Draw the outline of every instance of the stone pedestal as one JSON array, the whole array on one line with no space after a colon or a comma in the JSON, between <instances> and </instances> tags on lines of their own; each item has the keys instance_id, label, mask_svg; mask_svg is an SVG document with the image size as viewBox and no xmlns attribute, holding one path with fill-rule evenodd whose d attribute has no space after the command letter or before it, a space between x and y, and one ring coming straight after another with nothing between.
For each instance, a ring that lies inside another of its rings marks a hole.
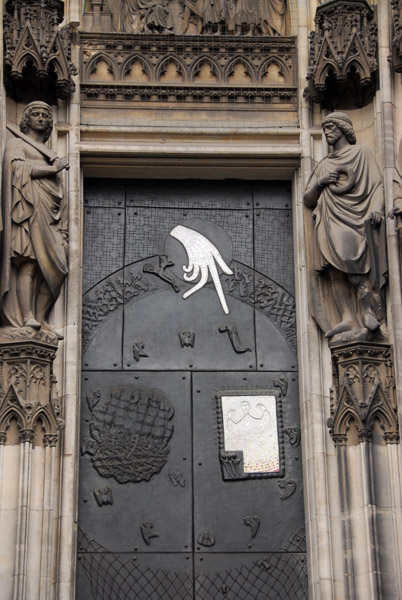
<instances>
[{"instance_id":1,"label":"stone pedestal","mask_svg":"<svg viewBox=\"0 0 402 600\"><path fill-rule=\"evenodd\" d=\"M343 444L354 444L365 440L372 441L374 429L378 430L379 436L375 438L377 442L390 443L398 442L399 438L393 369L390 346L386 343L376 342L355 342L331 344L334 386L331 404L331 417L328 422L330 433L336 445Z\"/></svg>"},{"instance_id":2,"label":"stone pedestal","mask_svg":"<svg viewBox=\"0 0 402 600\"><path fill-rule=\"evenodd\" d=\"M58 345L57 337L53 334L28 328L2 328L0 333L0 525L3 540L0 552L0 574L4 598L49 598L55 567L58 506L58 451L57 444L59 432L64 423L61 417L61 409L52 368ZM9 552L14 547L14 553Z\"/></svg>"},{"instance_id":3,"label":"stone pedestal","mask_svg":"<svg viewBox=\"0 0 402 600\"><path fill-rule=\"evenodd\" d=\"M330 418L328 422L331 436L335 444L338 473L340 512L344 550L344 572L347 598L388 598L387 589L390 585L389 574L389 565L394 561L392 532L396 525L394 505L398 484L390 476L397 460L399 436L391 346L385 342L354 341L330 344L332 358L334 387L331 396ZM378 544L380 539L389 539L389 544Z\"/></svg>"}]
</instances>

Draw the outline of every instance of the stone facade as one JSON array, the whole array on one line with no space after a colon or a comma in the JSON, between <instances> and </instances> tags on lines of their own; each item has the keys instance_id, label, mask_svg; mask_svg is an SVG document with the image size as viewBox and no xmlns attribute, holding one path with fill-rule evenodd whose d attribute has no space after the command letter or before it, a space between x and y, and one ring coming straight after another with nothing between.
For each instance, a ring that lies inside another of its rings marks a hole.
<instances>
[{"instance_id":1,"label":"stone facade","mask_svg":"<svg viewBox=\"0 0 402 600\"><path fill-rule=\"evenodd\" d=\"M26 105L37 99L52 105L53 129L41 158L51 166L65 156L69 163L57 163L66 205L64 217L68 223L68 264L50 312L41 322L9 323L1 315L0 351L0 584L4 600L71 600L76 595L78 464L81 451L80 410L86 401L91 413L98 400L95 387L89 401L81 398L82 343L87 343L104 298L110 312L143 291L143 278L174 288L165 255L158 256L130 281L116 279L99 300L98 288L92 288L83 306L83 196L86 179L199 180L290 181L292 185L295 305L287 295L274 310L286 313L281 326L298 353L299 373L300 425L283 430L290 447L301 446L307 551L308 598L315 600L402 598L402 494L400 425L402 413L402 289L400 211L402 159L401 2L353 0L248 2L204 3L196 0L60 1L9 0L0 5L4 42L0 46L5 81L0 89L3 174L8 172L6 141L15 136ZM376 160L383 183L381 251L387 260L387 278L381 291L381 313L369 332L363 326L325 338L329 330L317 320L312 301L310 250L314 223L302 198L316 165L329 154L321 123L332 110L342 110L353 124L358 146L368 146ZM240 361L252 351L237 329L224 327L216 333ZM184 352L197 347L199 333L182 328L176 341ZM114 504L109 483L93 491L98 508ZM280 502L285 502L297 490L293 478L279 481ZM287 388L281 379L274 379L270 388L285 407ZM263 516L247 516L244 525L254 540ZM158 533L145 521L140 532L147 547ZM135 367L148 353L138 339L132 354ZM82 536L79 542L94 552L104 552L104 547ZM183 487L183 475L174 471L169 475L175 490ZM216 543L210 531L199 534L204 546ZM236 288L240 265L223 292ZM4 220L3 255L11 228ZM241 461L235 454L222 451L226 459ZM300 535L288 543L300 550ZM3 207L8 188L3 176ZM230 598L223 583L219 593ZM36 139L36 152L44 139ZM247 303L256 303L250 292Z\"/></svg>"}]
</instances>

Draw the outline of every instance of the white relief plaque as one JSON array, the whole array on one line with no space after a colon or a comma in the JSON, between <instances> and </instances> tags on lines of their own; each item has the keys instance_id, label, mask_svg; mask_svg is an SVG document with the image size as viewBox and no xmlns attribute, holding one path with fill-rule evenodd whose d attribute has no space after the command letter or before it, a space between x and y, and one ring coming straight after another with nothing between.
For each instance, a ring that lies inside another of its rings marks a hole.
<instances>
[{"instance_id":1,"label":"white relief plaque","mask_svg":"<svg viewBox=\"0 0 402 600\"><path fill-rule=\"evenodd\" d=\"M276 396L237 396L222 396L221 400L224 431L224 443L225 451L243 451L244 473L270 473L279 472L280 467L279 458L279 442L278 438Z\"/></svg>"}]
</instances>

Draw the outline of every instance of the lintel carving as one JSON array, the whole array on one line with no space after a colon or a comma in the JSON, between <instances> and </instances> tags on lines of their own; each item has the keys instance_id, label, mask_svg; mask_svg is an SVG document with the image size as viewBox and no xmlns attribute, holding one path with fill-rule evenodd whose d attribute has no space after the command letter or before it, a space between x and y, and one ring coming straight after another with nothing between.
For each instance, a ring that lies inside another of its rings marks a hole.
<instances>
[{"instance_id":1,"label":"lintel carving","mask_svg":"<svg viewBox=\"0 0 402 600\"><path fill-rule=\"evenodd\" d=\"M392 359L389 345L385 343L352 342L345 344L334 344L330 345L332 357L334 386L331 399L331 416L327 423L335 445L356 444L356 439L349 435L350 425L354 423L357 434L358 441L372 441L375 428L378 424L384 443L399 443L399 433Z\"/></svg>"},{"instance_id":2,"label":"lintel carving","mask_svg":"<svg viewBox=\"0 0 402 600\"><path fill-rule=\"evenodd\" d=\"M6 81L7 88L15 94L18 100L23 94L21 84L27 68L32 67L36 77L42 85L42 94L47 98L48 92L47 88L51 83L55 83L55 96L61 98L67 98L74 89L72 75L76 74L76 69L71 59L71 32L68 26L60 28L59 25L63 19L64 11L64 3L60 0L8 0L5 7L4 26Z\"/></svg>"},{"instance_id":3,"label":"lintel carving","mask_svg":"<svg viewBox=\"0 0 402 600\"><path fill-rule=\"evenodd\" d=\"M377 26L374 13L365 0L333 0L318 6L315 17L316 29L310 36L310 56L307 77L308 84L304 93L314 101L329 109L361 107L369 103L375 92L378 67L377 58Z\"/></svg>"},{"instance_id":4,"label":"lintel carving","mask_svg":"<svg viewBox=\"0 0 402 600\"><path fill-rule=\"evenodd\" d=\"M160 102L242 104L242 110L268 107L272 110L295 109L297 97L296 39L287 37L260 37L234 36L224 43L214 36L192 36L178 35L174 37L162 34L155 37L138 34L132 35L120 33L82 33L80 37L82 73L81 90L84 105L97 105L111 101L137 103Z\"/></svg>"}]
</instances>

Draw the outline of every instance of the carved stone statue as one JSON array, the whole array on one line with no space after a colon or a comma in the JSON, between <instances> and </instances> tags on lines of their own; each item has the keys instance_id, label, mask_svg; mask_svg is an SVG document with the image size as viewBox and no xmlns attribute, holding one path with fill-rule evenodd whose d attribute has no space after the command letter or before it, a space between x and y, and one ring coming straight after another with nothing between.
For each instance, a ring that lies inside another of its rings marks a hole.
<instances>
[{"instance_id":1,"label":"carved stone statue","mask_svg":"<svg viewBox=\"0 0 402 600\"><path fill-rule=\"evenodd\" d=\"M283 36L287 35L288 28L287 23L288 12L287 7L287 0L259 0L260 6L260 18L259 23L261 31L264 35L276 35Z\"/></svg>"},{"instance_id":2,"label":"carved stone statue","mask_svg":"<svg viewBox=\"0 0 402 600\"><path fill-rule=\"evenodd\" d=\"M4 160L2 206L2 241L0 295L1 325L49 330L62 338L46 321L48 315L59 295L61 287L67 274L67 232L64 221L63 185L59 173L69 167L67 158L58 158L45 144L51 133L53 125L52 113L49 105L39 101L30 103L23 112L19 130L10 124L8 128L15 136L7 142Z\"/></svg>"},{"instance_id":3,"label":"carved stone statue","mask_svg":"<svg viewBox=\"0 0 402 600\"><path fill-rule=\"evenodd\" d=\"M224 17L224 4L223 0L204 0L203 13L204 33L210 33L221 34L221 25L223 21Z\"/></svg>"},{"instance_id":4,"label":"carved stone statue","mask_svg":"<svg viewBox=\"0 0 402 600\"><path fill-rule=\"evenodd\" d=\"M127 33L169 33L173 27L173 22L171 12L168 6L168 0L114 0L110 3L110 8L112 15L112 22L114 31L123 31Z\"/></svg>"},{"instance_id":5,"label":"carved stone statue","mask_svg":"<svg viewBox=\"0 0 402 600\"><path fill-rule=\"evenodd\" d=\"M381 292L386 281L386 256L384 222L384 194L382 180L373 155L368 148L357 146L352 123L348 116L341 112L334 112L323 119L323 130L331 151L328 156L318 163L310 179L304 198L306 206L313 209L314 228L313 245L309 252L310 271L313 281L310 287L311 313L329 338L340 333L353 331L357 337L379 329L382 318L382 307Z\"/></svg>"},{"instance_id":6,"label":"carved stone statue","mask_svg":"<svg viewBox=\"0 0 402 600\"><path fill-rule=\"evenodd\" d=\"M239 34L246 30L248 35L254 35L257 25L259 22L259 8L258 3L254 0L237 0L235 15L236 34Z\"/></svg>"}]
</instances>

